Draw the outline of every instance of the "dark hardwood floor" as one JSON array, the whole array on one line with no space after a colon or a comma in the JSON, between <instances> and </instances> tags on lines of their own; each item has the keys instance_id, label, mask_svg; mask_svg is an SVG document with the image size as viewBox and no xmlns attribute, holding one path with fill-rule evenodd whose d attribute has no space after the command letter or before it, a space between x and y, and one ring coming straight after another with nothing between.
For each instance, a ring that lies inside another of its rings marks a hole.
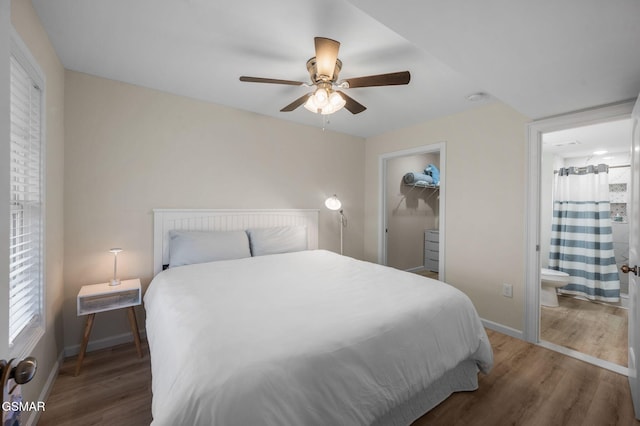
<instances>
[{"instance_id":1,"label":"dark hardwood floor","mask_svg":"<svg viewBox=\"0 0 640 426\"><path fill-rule=\"evenodd\" d=\"M514 425L530 426L575 425L596 426L617 425L621 426L640 425L634 418L627 378L617 374L496 332L488 331L494 351L495 363L493 370L487 375L480 375L478 391L455 394L415 422L414 426L438 425L455 426L491 426ZM38 425L72 426L105 425L137 426L149 424L151 420L151 378L148 348L144 345L145 358L138 358L133 343L105 350L88 353L79 376L74 377L75 357L65 360Z\"/></svg>"}]
</instances>

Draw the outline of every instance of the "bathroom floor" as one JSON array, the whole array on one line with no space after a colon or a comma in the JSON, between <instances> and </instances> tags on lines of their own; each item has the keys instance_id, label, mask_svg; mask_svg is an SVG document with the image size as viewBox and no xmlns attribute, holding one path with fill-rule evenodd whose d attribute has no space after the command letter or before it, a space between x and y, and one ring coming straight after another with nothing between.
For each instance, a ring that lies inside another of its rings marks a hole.
<instances>
[{"instance_id":1,"label":"bathroom floor","mask_svg":"<svg viewBox=\"0 0 640 426\"><path fill-rule=\"evenodd\" d=\"M600 303L596 303L565 296L558 296L560 306L555 308L542 306L541 312L540 339L546 341L624 366L628 364L627 352L628 336L628 314L625 308Z\"/></svg>"}]
</instances>

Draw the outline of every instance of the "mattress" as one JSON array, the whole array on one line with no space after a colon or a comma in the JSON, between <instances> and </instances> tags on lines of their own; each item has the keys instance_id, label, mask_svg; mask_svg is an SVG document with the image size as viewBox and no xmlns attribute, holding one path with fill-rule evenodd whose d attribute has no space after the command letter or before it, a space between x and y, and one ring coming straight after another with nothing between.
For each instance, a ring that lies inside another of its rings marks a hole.
<instances>
[{"instance_id":1,"label":"mattress","mask_svg":"<svg viewBox=\"0 0 640 426\"><path fill-rule=\"evenodd\" d=\"M147 337L151 351L153 401L152 405L153 425L199 424L216 425L371 425L391 415L398 406L406 405L461 364L476 366L472 374L490 369L493 362L491 347L481 322L469 298L457 289L439 281L320 250L314 250L176 267L162 272L154 278L145 295Z\"/></svg>"}]
</instances>

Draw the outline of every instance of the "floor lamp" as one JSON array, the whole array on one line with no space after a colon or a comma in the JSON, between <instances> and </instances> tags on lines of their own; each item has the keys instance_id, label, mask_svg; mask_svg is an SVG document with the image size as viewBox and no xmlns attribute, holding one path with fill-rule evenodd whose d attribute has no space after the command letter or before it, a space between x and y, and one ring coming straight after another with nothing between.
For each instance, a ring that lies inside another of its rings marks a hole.
<instances>
[{"instance_id":1,"label":"floor lamp","mask_svg":"<svg viewBox=\"0 0 640 426\"><path fill-rule=\"evenodd\" d=\"M335 194L325 200L325 206L329 209L335 211L339 210L340 218L340 254L343 255L343 229L346 224L346 220L342 209L342 205L340 201Z\"/></svg>"}]
</instances>

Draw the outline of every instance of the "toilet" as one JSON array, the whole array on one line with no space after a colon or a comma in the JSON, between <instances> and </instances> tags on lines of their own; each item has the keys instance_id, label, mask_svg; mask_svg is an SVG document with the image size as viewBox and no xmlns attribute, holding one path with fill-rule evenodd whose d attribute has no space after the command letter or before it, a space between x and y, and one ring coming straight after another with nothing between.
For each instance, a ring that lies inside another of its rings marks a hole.
<instances>
[{"instance_id":1,"label":"toilet","mask_svg":"<svg viewBox=\"0 0 640 426\"><path fill-rule=\"evenodd\" d=\"M549 307L559 307L556 288L566 286L570 280L570 275L564 272L545 268L541 268L541 286L540 301L541 305Z\"/></svg>"}]
</instances>

